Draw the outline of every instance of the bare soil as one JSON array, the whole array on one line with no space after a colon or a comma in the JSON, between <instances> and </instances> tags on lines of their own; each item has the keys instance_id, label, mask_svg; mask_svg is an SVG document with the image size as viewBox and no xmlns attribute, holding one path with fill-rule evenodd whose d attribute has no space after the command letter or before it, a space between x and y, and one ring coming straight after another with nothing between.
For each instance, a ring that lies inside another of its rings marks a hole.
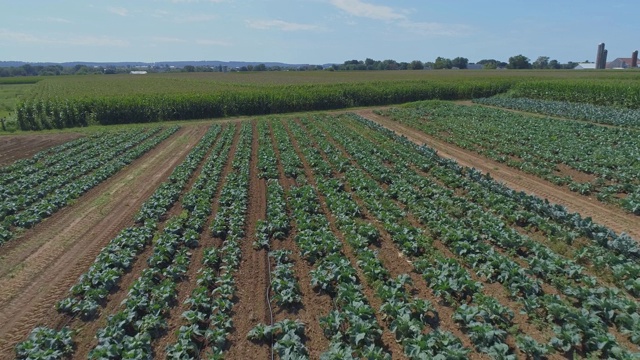
<instances>
[{"instance_id":1,"label":"bare soil","mask_svg":"<svg viewBox=\"0 0 640 360\"><path fill-rule=\"evenodd\" d=\"M178 332L176 330L180 328L185 322L181 315L190 308L189 304L185 304L185 300L190 297L193 291L197 286L197 278L198 272L202 267L202 260L204 256L204 250L211 247L220 247L221 241L212 237L209 229L211 224L217 213L219 196L224 178L224 174L222 174L219 179L218 187L212 201L212 212L206 222L204 229L201 233L198 247L190 251L191 255L189 268L184 279L177 285L177 299L174 307L170 309L167 321L169 330L159 338L154 341L153 346L153 351L156 358L164 358L166 353L167 346L173 344L177 341ZM221 140L221 135L225 130L224 126L218 137L200 165L190 180L187 189L192 189L195 182L200 175L205 162L211 153L212 148ZM232 156L227 156L227 163L231 162L233 158Z\"/></svg>"},{"instance_id":2,"label":"bare soil","mask_svg":"<svg viewBox=\"0 0 640 360\"><path fill-rule=\"evenodd\" d=\"M78 138L85 135L77 133L62 133L58 134L36 134L20 135L0 136L0 166L8 165L20 159L28 158L40 151Z\"/></svg>"},{"instance_id":3,"label":"bare soil","mask_svg":"<svg viewBox=\"0 0 640 360\"><path fill-rule=\"evenodd\" d=\"M276 307L274 322L295 318L305 324L305 345L311 359L319 359L321 355L329 346L329 341L325 336L319 322L320 318L330 312L332 308L332 299L327 294L313 290L310 273L313 267L300 256L300 251L294 240L298 230L294 221L289 236L285 239L271 244L272 249L285 249L291 251L291 258L294 264L294 273L298 280L302 301L301 307L284 309ZM282 162L278 161L279 182L287 194L291 187L297 185L295 180L286 176ZM279 150L272 129L270 129L272 145L277 158L281 159ZM291 208L287 209L291 218Z\"/></svg>"},{"instance_id":4,"label":"bare soil","mask_svg":"<svg viewBox=\"0 0 640 360\"><path fill-rule=\"evenodd\" d=\"M463 166L472 167L484 173L488 173L496 180L517 191L523 191L564 206L570 211L579 213L584 217L591 217L594 221L609 227L617 233L625 232L636 239L640 239L640 223L637 216L627 213L622 210L600 202L596 199L580 195L532 175L489 159L483 156L437 139L418 130L402 125L383 116L377 115L371 110L360 110L358 114L377 123L418 144L425 144L437 150L441 157L453 159Z\"/></svg>"},{"instance_id":5,"label":"bare soil","mask_svg":"<svg viewBox=\"0 0 640 360\"><path fill-rule=\"evenodd\" d=\"M133 216L142 203L182 160L207 129L203 126L185 127L115 175L80 198L73 204L63 209L0 249L2 256L0 263L0 357L11 358L16 343L24 339L34 326L43 325L56 327L61 318L55 311L55 303L65 297L69 289L94 260L99 252L122 228L133 225Z\"/></svg>"},{"instance_id":6,"label":"bare soil","mask_svg":"<svg viewBox=\"0 0 640 360\"><path fill-rule=\"evenodd\" d=\"M118 291L111 294L98 319L89 323L59 314L54 310L55 303L65 297L69 289L88 268L102 248L124 227L133 225L133 216L142 203L184 158L206 131L209 123L185 125L174 135L72 204L0 248L0 358L13 358L15 344L23 340L35 326L42 325L58 328L68 324L79 331L75 339L78 345L74 358L85 358L94 341L95 332L118 307L129 286L146 266L149 249L139 256L130 272L124 275ZM266 182L257 177L258 140L255 120L250 170L249 204L246 227L247 238L242 241L242 259L236 275L237 297L233 312L234 329L229 336L230 347L225 357L231 359L267 359L270 355L269 347L247 341L246 334L258 323L269 323L271 319L267 297L269 270L266 251L253 249L256 222L266 216ZM436 149L441 156L454 159L462 165L476 168L513 189L546 198L607 226L618 232L625 232L640 240L640 223L638 217L505 165L440 140L376 114L370 109L355 111L418 144L426 144ZM286 239L273 241L273 249L291 249L295 272L299 280L302 296L302 306L295 308L280 308L272 303L274 320L298 319L305 323L306 345L312 358L317 358L327 349L328 343L318 322L333 306L329 296L317 293L310 285L310 265L301 259L295 240L295 227ZM364 209L365 220L374 223L382 235L380 244L372 245L372 249L378 250L380 259L394 277L400 274L408 274L415 281L408 289L413 295L430 300L438 309L440 316L437 326L453 332L468 348L473 348L469 339L451 319L452 308L441 303L418 274L412 271L411 259L403 256L386 230ZM30 156L40 150L82 136L78 134L0 136L0 165ZM207 234L202 237L200 247L194 250L187 278L179 284L179 301L171 311L168 333L153 344L157 358L163 358L165 345L175 341L175 331L182 323L180 315L185 309L182 302L192 291L204 246L220 246L221 241ZM524 332L543 342L549 339L548 329L537 329L520 313L513 322ZM381 315L377 314L379 323L384 329L383 344L392 354L393 358L405 358L402 348L394 339ZM486 284L485 292L496 296L500 302L518 312L519 307L498 284ZM304 157L298 143L292 140L295 150L303 161L306 177L311 184L315 183L312 171ZM380 302L373 289L362 280L364 293L371 305L378 309ZM296 184L295 179L285 178L282 163L278 163L279 179L285 190ZM326 205L321 197L322 208L330 221L333 233L343 240ZM444 245L437 241L433 245L446 256L456 258ZM354 265L357 254L345 243L345 254ZM231 155L224 170L218 192L231 168ZM483 359L488 357L473 350L469 358ZM237 129L230 155L237 146L239 133ZM423 228L415 218L408 216L409 223ZM218 210L214 201L209 224ZM271 134L276 156L281 156ZM172 213L181 210L178 205L171 209ZM232 120L236 127L241 120ZM364 206L361 200L355 197L360 206Z\"/></svg>"},{"instance_id":7,"label":"bare soil","mask_svg":"<svg viewBox=\"0 0 640 360\"><path fill-rule=\"evenodd\" d=\"M250 168L249 200L246 227L245 231L247 235L241 242L241 261L238 270L235 275L237 288L236 293L237 299L233 311L233 322L234 328L229 337L230 348L225 357L231 359L267 359L269 353L267 347L256 344L247 339L248 332L259 323L269 324L269 317L266 293L268 283L268 277L267 254L265 250L254 251L252 245L256 238L255 233L257 221L266 217L266 183L264 179L259 179L257 167L258 141L256 123L252 121L253 135Z\"/></svg>"},{"instance_id":8,"label":"bare soil","mask_svg":"<svg viewBox=\"0 0 640 360\"><path fill-rule=\"evenodd\" d=\"M343 234L337 229L336 220L331 213L322 194L318 191L318 198L320 202L322 211L329 222L331 230L334 234L343 244L343 252L346 257L350 261L352 266L356 271L359 282L362 286L363 293L370 306L374 309L379 309L382 304L380 300L375 295L375 290L364 281L364 274L357 265L357 259L355 253L347 244ZM375 315L378 323L383 330L381 339L382 347L391 354L392 359L400 359L405 358L403 350L399 343L395 341L394 337L385 322L381 313L376 311ZM291 141L298 156L301 160L304 166L305 175L310 184L317 188L314 174L312 170L293 135L289 133Z\"/></svg>"}]
</instances>

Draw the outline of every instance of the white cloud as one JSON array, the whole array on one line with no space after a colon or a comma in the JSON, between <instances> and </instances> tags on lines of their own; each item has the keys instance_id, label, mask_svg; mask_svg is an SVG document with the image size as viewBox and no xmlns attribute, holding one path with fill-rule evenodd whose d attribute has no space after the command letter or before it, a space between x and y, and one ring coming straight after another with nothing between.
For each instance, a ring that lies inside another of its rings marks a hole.
<instances>
[{"instance_id":1,"label":"white cloud","mask_svg":"<svg viewBox=\"0 0 640 360\"><path fill-rule=\"evenodd\" d=\"M358 0L330 0L330 3L334 6L342 10L351 15L378 20L392 21L406 19L406 16L387 6L371 4Z\"/></svg>"},{"instance_id":2,"label":"white cloud","mask_svg":"<svg viewBox=\"0 0 640 360\"><path fill-rule=\"evenodd\" d=\"M154 17L158 18L162 18L168 15L170 15L170 13L169 11L161 10L155 10L152 14L151 16Z\"/></svg>"},{"instance_id":3,"label":"white cloud","mask_svg":"<svg viewBox=\"0 0 640 360\"><path fill-rule=\"evenodd\" d=\"M44 21L58 23L68 23L66 24L72 23L71 21L63 18L52 17L48 17L44 19Z\"/></svg>"},{"instance_id":4,"label":"white cloud","mask_svg":"<svg viewBox=\"0 0 640 360\"><path fill-rule=\"evenodd\" d=\"M220 16L208 14L196 14L194 15L190 15L180 16L175 18L175 22L182 23L206 22L219 18L218 17Z\"/></svg>"},{"instance_id":5,"label":"white cloud","mask_svg":"<svg viewBox=\"0 0 640 360\"><path fill-rule=\"evenodd\" d=\"M4 29L0 29L0 40L8 41L13 42L20 42L33 43L42 42L41 39L31 34L24 33L11 31Z\"/></svg>"},{"instance_id":6,"label":"white cloud","mask_svg":"<svg viewBox=\"0 0 640 360\"><path fill-rule=\"evenodd\" d=\"M4 29L0 29L0 40L22 43L45 44L84 46L100 46L121 47L125 47L129 45L128 41L106 36L89 36L53 37L41 36L20 32L11 31Z\"/></svg>"},{"instance_id":7,"label":"white cloud","mask_svg":"<svg viewBox=\"0 0 640 360\"><path fill-rule=\"evenodd\" d=\"M433 22L420 22L412 21L407 15L408 11L394 9L387 6L371 4L360 0L328 0L332 5L353 16L385 21L420 35L433 36L461 36L471 34L471 29L469 26L460 24L448 24Z\"/></svg>"},{"instance_id":8,"label":"white cloud","mask_svg":"<svg viewBox=\"0 0 640 360\"><path fill-rule=\"evenodd\" d=\"M183 39L179 38L171 37L154 37L150 39L155 42L168 43L186 43L187 41Z\"/></svg>"},{"instance_id":9,"label":"white cloud","mask_svg":"<svg viewBox=\"0 0 640 360\"><path fill-rule=\"evenodd\" d=\"M107 9L110 13L125 17L129 15L129 11L125 8L121 7L110 7Z\"/></svg>"},{"instance_id":10,"label":"white cloud","mask_svg":"<svg viewBox=\"0 0 640 360\"><path fill-rule=\"evenodd\" d=\"M227 1L225 0L170 0L171 3L198 3L202 2L207 3L205 2L214 3L221 3Z\"/></svg>"},{"instance_id":11,"label":"white cloud","mask_svg":"<svg viewBox=\"0 0 640 360\"><path fill-rule=\"evenodd\" d=\"M231 45L227 42L219 40L209 39L198 39L200 40L196 40L196 44L200 45L215 46L229 46Z\"/></svg>"},{"instance_id":12,"label":"white cloud","mask_svg":"<svg viewBox=\"0 0 640 360\"><path fill-rule=\"evenodd\" d=\"M398 26L422 35L441 36L463 36L471 33L471 29L469 26L461 24L449 24L425 22L413 22L408 20L399 22Z\"/></svg>"},{"instance_id":13,"label":"white cloud","mask_svg":"<svg viewBox=\"0 0 640 360\"><path fill-rule=\"evenodd\" d=\"M82 36L80 37L76 37L61 41L62 44L74 45L91 46L99 46L122 47L126 47L131 44L126 40L119 39L106 36Z\"/></svg>"},{"instance_id":14,"label":"white cloud","mask_svg":"<svg viewBox=\"0 0 640 360\"><path fill-rule=\"evenodd\" d=\"M271 29L275 28L284 31L308 31L319 30L319 27L315 25L286 22L281 20L247 20L246 22L249 27L257 29Z\"/></svg>"}]
</instances>

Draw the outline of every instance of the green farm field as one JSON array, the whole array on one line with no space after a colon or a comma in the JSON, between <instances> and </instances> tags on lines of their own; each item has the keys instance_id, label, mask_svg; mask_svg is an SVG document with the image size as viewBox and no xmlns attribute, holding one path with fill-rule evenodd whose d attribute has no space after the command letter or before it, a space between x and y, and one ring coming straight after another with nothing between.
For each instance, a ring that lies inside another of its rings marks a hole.
<instances>
[{"instance_id":1,"label":"green farm field","mask_svg":"<svg viewBox=\"0 0 640 360\"><path fill-rule=\"evenodd\" d=\"M516 183L537 194L550 194L572 206L570 210L501 184L473 169L436 155L441 146L427 147L414 139L426 133L414 129L398 135L383 124L398 121L369 109L339 114L302 114L142 128L124 127L71 140L1 170L6 196L17 204L4 207L0 303L0 349L2 356L30 359L47 351L57 351L57 358L118 359L134 351L139 358L267 358L272 349L282 359L291 353L303 359L333 358L416 359L441 355L448 359L523 358L633 358L639 349L638 322L637 243L620 229L637 236L640 230L629 214L601 211L596 205L580 203L570 191L560 195L526 177ZM504 178L512 170L499 164L491 169ZM394 119L406 108L392 111ZM470 151L460 161L471 161Z\"/></svg>"},{"instance_id":2,"label":"green farm field","mask_svg":"<svg viewBox=\"0 0 640 360\"><path fill-rule=\"evenodd\" d=\"M461 100L486 97L506 93L520 97L542 98L567 96L561 100L636 108L640 107L640 72L626 71L583 72L579 71L379 71L345 72L318 71L304 72L197 73L129 75L71 76L49 77L39 82L16 103L17 126L23 130L33 130L85 126L99 124L144 123L171 120L201 119L248 115L260 115L306 111L318 111L367 106L378 106L433 99L446 100Z\"/></svg>"},{"instance_id":3,"label":"green farm field","mask_svg":"<svg viewBox=\"0 0 640 360\"><path fill-rule=\"evenodd\" d=\"M640 357L640 127L633 98L623 95L636 89L639 72L519 71L470 71L325 73L321 72L133 75L47 78L32 85L21 105L45 131L21 131L0 137L0 155L11 154L13 160L0 168L0 358L107 359L137 358L144 359L282 359L636 359ZM222 104L218 119L199 119L191 106L210 106L212 99ZM180 118L156 118L154 107L170 103ZM563 89L580 101L557 100L554 92L540 93L545 84L555 91ZM63 119L84 117L80 104L93 112L82 128ZM308 107L284 106L293 94L309 100ZM291 114L251 114L259 109L273 111L276 104ZM99 122L100 111L121 117L122 121ZM348 102L332 102L337 93ZM253 108L239 106L254 98ZM359 104L368 93L373 99Z\"/></svg>"}]
</instances>

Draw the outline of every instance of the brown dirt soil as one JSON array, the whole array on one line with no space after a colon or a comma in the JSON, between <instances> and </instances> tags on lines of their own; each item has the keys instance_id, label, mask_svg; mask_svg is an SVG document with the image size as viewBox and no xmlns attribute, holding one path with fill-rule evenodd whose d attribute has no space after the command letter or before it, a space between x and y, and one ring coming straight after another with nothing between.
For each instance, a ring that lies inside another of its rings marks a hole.
<instances>
[{"instance_id":1,"label":"brown dirt soil","mask_svg":"<svg viewBox=\"0 0 640 360\"><path fill-rule=\"evenodd\" d=\"M255 240L255 232L257 221L266 217L266 183L264 179L259 179L257 171L258 139L255 119L252 123L253 134L250 167L249 202L247 213L246 232L247 236L240 242L242 254L239 268L235 275L237 289L236 293L237 299L233 311L233 319L234 328L229 336L230 348L225 357L231 359L267 359L269 354L268 348L252 342L247 339L248 332L259 323L269 324L269 316L266 295L266 290L268 283L268 274L267 255L265 250L256 251L252 245Z\"/></svg>"},{"instance_id":2,"label":"brown dirt soil","mask_svg":"<svg viewBox=\"0 0 640 360\"><path fill-rule=\"evenodd\" d=\"M276 307L275 317L274 321L281 321L287 318L291 319L293 316L305 324L305 335L304 344L308 351L311 359L319 359L321 355L329 346L329 341L325 336L320 325L320 318L329 313L332 308L332 300L328 295L315 291L311 285L311 280L310 271L314 268L300 256L300 251L295 241L295 237L297 233L297 229L289 206L288 210L292 224L292 228L288 237L281 241L274 241L271 245L273 249L285 249L291 251L291 258L294 264L294 272L298 280L302 300L302 304L299 308L291 309L281 309ZM291 187L296 185L296 180L285 176L284 168L282 162L278 161L277 168L278 166L279 181L287 194ZM270 132L272 144L277 159L280 159L280 153L271 127Z\"/></svg>"},{"instance_id":3,"label":"brown dirt soil","mask_svg":"<svg viewBox=\"0 0 640 360\"><path fill-rule=\"evenodd\" d=\"M619 233L625 232L636 239L640 239L640 223L637 216L627 213L620 209L602 203L595 199L576 194L532 175L486 158L482 156L437 139L422 132L403 125L374 113L370 110L363 110L356 113L383 126L401 135L405 136L411 141L418 144L425 144L437 150L441 157L453 159L462 166L473 167L484 173L490 173L494 179L517 191L522 191L547 199L551 202L565 206L569 211L579 213L584 217L591 217L594 221L604 225Z\"/></svg>"},{"instance_id":4,"label":"brown dirt soil","mask_svg":"<svg viewBox=\"0 0 640 360\"><path fill-rule=\"evenodd\" d=\"M598 178L596 175L590 174L585 173L572 168L565 164L559 163L561 164L556 164L557 171L555 171L555 175L562 176L570 176L574 181L582 183L594 182Z\"/></svg>"},{"instance_id":5,"label":"brown dirt soil","mask_svg":"<svg viewBox=\"0 0 640 360\"><path fill-rule=\"evenodd\" d=\"M22 135L0 136L0 166L8 165L19 159L29 158L40 151L78 138L85 135L77 133L63 133L59 134L36 134Z\"/></svg>"},{"instance_id":6,"label":"brown dirt soil","mask_svg":"<svg viewBox=\"0 0 640 360\"><path fill-rule=\"evenodd\" d=\"M100 250L124 227L133 225L133 216L142 203L182 160L208 128L204 126L192 126L182 128L174 135L109 179L84 195L73 204L61 210L48 219L1 248L2 256L0 264L0 357L12 357L14 345L25 338L31 329L38 325L59 326L62 319L54 309L55 303L64 297L68 290L95 259Z\"/></svg>"},{"instance_id":7,"label":"brown dirt soil","mask_svg":"<svg viewBox=\"0 0 640 360\"><path fill-rule=\"evenodd\" d=\"M485 288L484 293L495 298L502 304L513 310L514 313L513 324L517 326L521 333L531 336L537 341L541 343L547 343L552 336L551 329L547 327L543 329L528 321L528 317L521 312L522 305L510 299L508 293L502 285L498 283L490 283L483 280L469 269L469 273L473 280L482 282ZM616 336L617 340L627 348L632 349L637 347L629 341L626 336L622 334L614 327L610 327L609 331ZM434 241L434 247L448 258L456 259L460 258L439 241ZM494 247L496 251L512 260L518 264L523 268L528 268L528 264L521 257L513 257L509 255L502 249L498 247ZM563 299L565 296L548 283L542 282L541 286L545 294L560 295ZM422 227L421 223L410 214L408 214L407 218L413 226ZM508 335L506 344L515 349L515 340L512 335ZM520 233L526 233L525 229L514 226ZM339 144L333 143L339 148L347 155L344 149ZM524 353L516 349L518 356L523 357ZM381 257L393 252L393 251L385 253L381 253ZM402 204L398 203L398 207L405 208ZM604 281L605 286L611 286ZM547 240L543 240L542 243L547 243ZM352 162L354 166L358 165Z\"/></svg>"},{"instance_id":8,"label":"brown dirt soil","mask_svg":"<svg viewBox=\"0 0 640 360\"><path fill-rule=\"evenodd\" d=\"M320 203L322 211L329 222L331 231L343 244L343 252L346 258L350 261L352 266L356 271L358 281L362 286L362 291L370 306L375 310L379 309L382 304L379 298L375 294L375 290L365 282L363 272L357 264L356 254L347 243L345 238L341 231L337 228L337 222L327 205L324 195L318 191L318 199ZM392 359L401 359L405 358L404 352L401 346L395 339L387 324L383 319L383 314L376 310L375 316L379 325L383 331L381 338L381 346L391 355ZM304 166L305 175L308 181L313 187L317 189L317 185L315 180L315 176L302 151L294 136L287 127L291 142L297 154Z\"/></svg>"},{"instance_id":9,"label":"brown dirt soil","mask_svg":"<svg viewBox=\"0 0 640 360\"><path fill-rule=\"evenodd\" d=\"M167 332L153 342L153 353L156 358L164 358L166 354L166 350L167 346L176 343L179 329L182 325L186 324L182 314L189 309L189 305L185 304L185 300L190 297L193 291L197 286L197 279L198 271L203 268L202 261L205 249L212 247L220 248L221 242L219 239L215 239L208 230L216 216L218 209L218 200L226 173L223 171L220 176L217 189L212 201L212 212L207 220L201 233L198 247L190 250L191 255L189 268L184 279L178 284L177 289L178 294L175 306L170 309L169 314L167 318L168 328ZM206 160L211 155L211 149L216 146L217 142L221 141L222 133L226 130L224 125L216 141L211 147L208 154L204 157L205 161L202 162L192 177L186 189L192 189L194 184L201 173L202 169ZM225 169L229 168L233 158L234 143L233 142L228 154L220 155L226 157L226 162Z\"/></svg>"},{"instance_id":10,"label":"brown dirt soil","mask_svg":"<svg viewBox=\"0 0 640 360\"><path fill-rule=\"evenodd\" d=\"M391 276L395 277L402 273L409 274L413 282L410 290L413 295L430 301L438 311L439 316L437 325L439 329L451 332L460 339L465 347L471 350L468 356L471 359L483 359L488 357L484 354L478 353L468 337L452 319L454 309L436 297L419 274L414 271L411 261L397 247L393 242L391 236L383 227L369 212L365 204L352 192L354 198L362 209L368 221L374 224L382 236L382 240L379 246L379 258L390 272ZM491 287L486 293L497 299L503 305L507 304L510 308L514 308L514 303L508 299L504 289L500 284L489 284L483 281L485 287ZM434 241L433 246L447 258L458 259L448 248L438 241ZM328 132L323 130L329 141L347 157L351 158L344 148L331 137ZM415 227L425 229L423 225L409 212L406 217L410 224ZM521 317L519 323L513 322L528 330L535 329ZM512 348L516 347L511 335L507 340L507 344ZM528 334L539 340L543 338L531 330ZM473 272L469 271L470 276L476 281L482 282ZM351 165L364 171L356 161L352 160ZM401 203L395 200L397 207L407 210ZM351 191L350 186L346 186L347 191ZM386 185L379 186L386 190Z\"/></svg>"}]
</instances>

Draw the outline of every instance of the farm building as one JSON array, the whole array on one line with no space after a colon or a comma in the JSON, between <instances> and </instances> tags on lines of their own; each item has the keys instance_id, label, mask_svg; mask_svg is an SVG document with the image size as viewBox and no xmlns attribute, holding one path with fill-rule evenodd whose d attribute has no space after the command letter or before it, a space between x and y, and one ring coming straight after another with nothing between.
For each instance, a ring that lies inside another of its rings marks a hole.
<instances>
[{"instance_id":1,"label":"farm building","mask_svg":"<svg viewBox=\"0 0 640 360\"><path fill-rule=\"evenodd\" d=\"M620 69L631 68L632 66L632 58L619 58L607 63L606 68L609 69Z\"/></svg>"},{"instance_id":2,"label":"farm building","mask_svg":"<svg viewBox=\"0 0 640 360\"><path fill-rule=\"evenodd\" d=\"M135 75L143 75L147 74L147 71L130 71L130 74Z\"/></svg>"},{"instance_id":3,"label":"farm building","mask_svg":"<svg viewBox=\"0 0 640 360\"><path fill-rule=\"evenodd\" d=\"M579 63L574 69L580 70L589 69L596 69L596 63Z\"/></svg>"}]
</instances>

